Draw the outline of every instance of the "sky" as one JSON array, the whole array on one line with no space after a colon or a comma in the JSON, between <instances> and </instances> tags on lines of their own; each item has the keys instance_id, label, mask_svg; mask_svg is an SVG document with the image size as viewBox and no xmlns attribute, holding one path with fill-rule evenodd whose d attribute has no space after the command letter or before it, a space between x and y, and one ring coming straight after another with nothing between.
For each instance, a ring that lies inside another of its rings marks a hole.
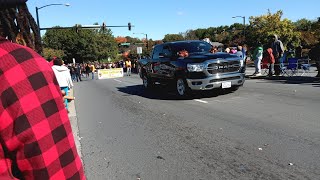
<instances>
[{"instance_id":1,"label":"sky","mask_svg":"<svg viewBox=\"0 0 320 180\"><path fill-rule=\"evenodd\" d=\"M130 32L127 27L119 27L111 28L114 36L129 36L139 38L144 38L146 33L149 39L158 40L163 39L166 34L176 34L190 30L228 25L236 23L243 23L243 18L231 18L234 16L245 16L247 25L250 16L260 16L268 13L268 8L272 14L282 9L284 18L294 21L304 18L311 20L316 20L320 15L319 10L320 4L320 0L241 0L227 0L222 1L212 0L160 0L156 1L138 0L27 0L28 9L36 20L36 7L41 7L50 4L62 4L69 3L71 6L56 5L39 9L39 19L41 28L56 26L74 26L75 24L90 25L97 23L101 25L104 21L107 26L127 26L129 21L134 26Z\"/></svg>"}]
</instances>

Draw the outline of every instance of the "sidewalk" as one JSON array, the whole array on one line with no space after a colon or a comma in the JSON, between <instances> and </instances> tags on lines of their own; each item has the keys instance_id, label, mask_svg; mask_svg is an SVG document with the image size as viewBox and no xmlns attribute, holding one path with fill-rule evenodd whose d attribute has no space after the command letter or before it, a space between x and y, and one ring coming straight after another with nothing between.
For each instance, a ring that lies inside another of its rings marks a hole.
<instances>
[{"instance_id":1,"label":"sidewalk","mask_svg":"<svg viewBox=\"0 0 320 180\"><path fill-rule=\"evenodd\" d=\"M249 79L265 79L276 80L287 79L299 81L300 80L302 81L306 80L317 79L320 79L315 77L317 74L316 67L310 67L310 71L305 73L302 77L301 74L300 76L301 72L299 72L299 75L291 76L276 76L268 77L266 73L266 75L258 76L250 76L255 72L255 68L253 67L246 67L246 78Z\"/></svg>"},{"instance_id":2,"label":"sidewalk","mask_svg":"<svg viewBox=\"0 0 320 180\"><path fill-rule=\"evenodd\" d=\"M73 102L77 100L75 99L68 103L69 109L69 114L68 114L72 129L74 138L78 153L81 159L82 156L81 151L81 146L79 134L79 130L77 117L75 107L75 103ZM73 89L70 89L69 96L74 96L74 94Z\"/></svg>"}]
</instances>

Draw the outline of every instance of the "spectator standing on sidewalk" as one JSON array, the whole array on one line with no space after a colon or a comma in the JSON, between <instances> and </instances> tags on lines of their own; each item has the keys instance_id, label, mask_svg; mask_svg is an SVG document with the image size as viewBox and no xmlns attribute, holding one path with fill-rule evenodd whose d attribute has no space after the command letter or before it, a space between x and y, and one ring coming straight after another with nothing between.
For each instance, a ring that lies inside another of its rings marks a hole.
<instances>
[{"instance_id":1,"label":"spectator standing on sidewalk","mask_svg":"<svg viewBox=\"0 0 320 180\"><path fill-rule=\"evenodd\" d=\"M77 81L78 83L78 81L82 81L81 78L81 73L82 73L81 69L82 69L80 65L80 64L77 63L75 67L75 77Z\"/></svg>"},{"instance_id":2,"label":"spectator standing on sidewalk","mask_svg":"<svg viewBox=\"0 0 320 180\"><path fill-rule=\"evenodd\" d=\"M63 62L62 60L57 58L58 59L53 60L53 64L52 68L57 80L60 87L60 89L65 91L67 96L68 96L68 92L73 86L72 80L71 78L69 69L65 66L64 67ZM68 102L69 101L65 100L65 106L68 111Z\"/></svg>"},{"instance_id":3,"label":"spectator standing on sidewalk","mask_svg":"<svg viewBox=\"0 0 320 180\"><path fill-rule=\"evenodd\" d=\"M302 58L302 47L303 46L299 45L295 48L295 57L299 59Z\"/></svg>"},{"instance_id":4,"label":"spectator standing on sidewalk","mask_svg":"<svg viewBox=\"0 0 320 180\"><path fill-rule=\"evenodd\" d=\"M279 76L281 71L280 66L280 59L283 55L284 51L283 43L279 40L277 35L275 34L272 36L271 37L272 41L271 46L273 53L274 58L275 60L274 67L275 75Z\"/></svg>"},{"instance_id":5,"label":"spectator standing on sidewalk","mask_svg":"<svg viewBox=\"0 0 320 180\"><path fill-rule=\"evenodd\" d=\"M268 76L271 77L273 76L274 71L274 67L275 59L273 55L273 51L272 48L268 48L265 52L263 56L263 57L262 61L265 62L269 63L269 72Z\"/></svg>"},{"instance_id":6,"label":"spectator standing on sidewalk","mask_svg":"<svg viewBox=\"0 0 320 180\"><path fill-rule=\"evenodd\" d=\"M317 70L317 74L316 77L320 77L320 43L318 43L318 44L311 48L312 49L308 52L308 56L310 59L315 61Z\"/></svg>"},{"instance_id":7,"label":"spectator standing on sidewalk","mask_svg":"<svg viewBox=\"0 0 320 180\"><path fill-rule=\"evenodd\" d=\"M89 78L90 70L89 64L87 63L86 62L85 67L86 78Z\"/></svg>"},{"instance_id":8,"label":"spectator standing on sidewalk","mask_svg":"<svg viewBox=\"0 0 320 180\"><path fill-rule=\"evenodd\" d=\"M253 53L253 57L252 55L254 61L255 67L255 71L253 75L254 76L261 76L261 61L263 57L263 48L260 42L257 44L259 44L256 48Z\"/></svg>"},{"instance_id":9,"label":"spectator standing on sidewalk","mask_svg":"<svg viewBox=\"0 0 320 180\"><path fill-rule=\"evenodd\" d=\"M127 76L131 76L131 61L128 57L125 62L125 64L127 71L126 72Z\"/></svg>"},{"instance_id":10,"label":"spectator standing on sidewalk","mask_svg":"<svg viewBox=\"0 0 320 180\"><path fill-rule=\"evenodd\" d=\"M95 65L92 63L90 66L91 76L92 74L92 81L94 78L94 74L96 70Z\"/></svg>"},{"instance_id":11,"label":"spectator standing on sidewalk","mask_svg":"<svg viewBox=\"0 0 320 180\"><path fill-rule=\"evenodd\" d=\"M71 66L69 66L71 77L73 82L74 80L75 82L76 76L76 69L74 64L71 64Z\"/></svg>"},{"instance_id":12,"label":"spectator standing on sidewalk","mask_svg":"<svg viewBox=\"0 0 320 180\"><path fill-rule=\"evenodd\" d=\"M62 95L54 74L48 62L33 50L41 51L36 39L39 37L38 28L26 5L26 0L0 0L0 100L0 179L42 180L45 179L67 179L84 180L85 178L82 163L78 154L76 148L69 119L62 100ZM22 34L26 46L15 44L18 31Z\"/></svg>"}]
</instances>

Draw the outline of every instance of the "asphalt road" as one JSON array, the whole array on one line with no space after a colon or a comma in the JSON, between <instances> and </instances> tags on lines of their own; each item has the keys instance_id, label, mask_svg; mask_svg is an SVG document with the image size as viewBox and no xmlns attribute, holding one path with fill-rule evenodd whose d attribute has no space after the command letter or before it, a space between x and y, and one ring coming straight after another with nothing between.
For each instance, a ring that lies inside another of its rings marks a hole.
<instances>
[{"instance_id":1,"label":"asphalt road","mask_svg":"<svg viewBox=\"0 0 320 180\"><path fill-rule=\"evenodd\" d=\"M147 91L142 88L142 82L136 74L130 77L102 80L86 80L75 84L74 93L77 98L75 102L78 121L82 158L84 162L86 175L89 180L116 179L176 180L201 179L211 180L218 179L246 179L320 179L320 80L313 80L306 82L278 79L274 80L254 79L247 80L244 86L235 92L221 91L215 91L209 94L201 93L194 95L193 99L183 100L178 100L172 91L158 85L157 90Z\"/></svg>"}]
</instances>

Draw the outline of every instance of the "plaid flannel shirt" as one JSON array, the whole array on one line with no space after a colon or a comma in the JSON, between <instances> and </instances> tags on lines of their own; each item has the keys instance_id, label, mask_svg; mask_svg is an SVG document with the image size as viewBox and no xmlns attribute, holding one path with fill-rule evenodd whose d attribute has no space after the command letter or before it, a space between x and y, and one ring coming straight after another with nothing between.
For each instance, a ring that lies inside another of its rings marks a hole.
<instances>
[{"instance_id":1,"label":"plaid flannel shirt","mask_svg":"<svg viewBox=\"0 0 320 180\"><path fill-rule=\"evenodd\" d=\"M24 179L29 180L39 179L43 180L48 179L85 179L82 163L77 152L72 131L67 112L63 103L61 92L51 68L43 58L31 49L10 42L0 37L0 143L0 179Z\"/></svg>"}]
</instances>

